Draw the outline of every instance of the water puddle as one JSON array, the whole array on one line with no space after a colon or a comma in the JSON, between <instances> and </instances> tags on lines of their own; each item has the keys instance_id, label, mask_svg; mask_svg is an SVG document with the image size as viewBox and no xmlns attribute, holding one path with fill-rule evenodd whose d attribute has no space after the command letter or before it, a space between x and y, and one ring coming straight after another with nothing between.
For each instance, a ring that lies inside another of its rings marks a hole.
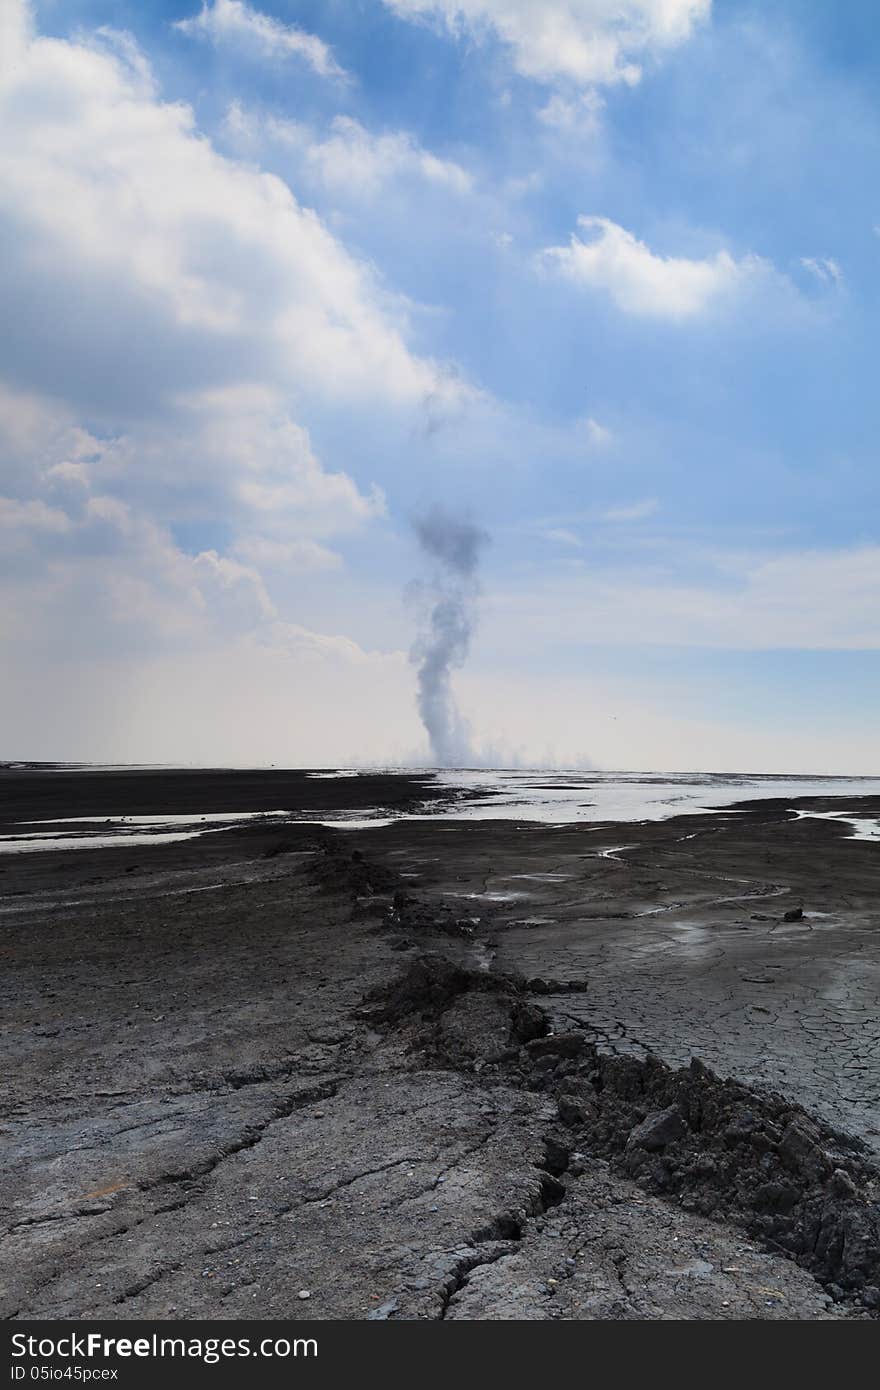
<instances>
[{"instance_id":1,"label":"water puddle","mask_svg":"<svg viewBox=\"0 0 880 1390\"><path fill-rule=\"evenodd\" d=\"M880 841L880 819L855 816L845 812L819 812L796 810L794 813L798 819L813 819L826 820L846 824L852 827L852 833L847 837L852 840L871 841Z\"/></svg>"},{"instance_id":2,"label":"water puddle","mask_svg":"<svg viewBox=\"0 0 880 1390\"><path fill-rule=\"evenodd\" d=\"M472 892L467 893L451 891L446 891L443 896L489 902L506 902L529 898L534 895L524 892L502 892L498 891Z\"/></svg>"},{"instance_id":3,"label":"water puddle","mask_svg":"<svg viewBox=\"0 0 880 1390\"><path fill-rule=\"evenodd\" d=\"M534 881L539 882L556 883L571 879L573 875L561 872L544 872L542 873L526 873L512 874L505 876L509 879Z\"/></svg>"},{"instance_id":4,"label":"water puddle","mask_svg":"<svg viewBox=\"0 0 880 1390\"><path fill-rule=\"evenodd\" d=\"M127 815L116 817L67 817L19 822L22 826L95 827L94 829L47 831L23 831L16 835L0 837L0 854L14 854L77 849L98 849L174 843L184 841L251 821L289 817L289 812L282 810L273 811L152 815Z\"/></svg>"}]
</instances>

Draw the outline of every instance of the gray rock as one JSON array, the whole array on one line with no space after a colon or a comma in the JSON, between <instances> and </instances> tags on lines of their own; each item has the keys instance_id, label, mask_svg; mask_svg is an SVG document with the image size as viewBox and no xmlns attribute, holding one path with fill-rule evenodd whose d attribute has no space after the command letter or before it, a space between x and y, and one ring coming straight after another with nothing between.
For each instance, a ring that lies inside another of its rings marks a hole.
<instances>
[{"instance_id":1,"label":"gray rock","mask_svg":"<svg viewBox=\"0 0 880 1390\"><path fill-rule=\"evenodd\" d=\"M395 1297L391 1297L367 1315L367 1320L386 1320L392 1316L400 1307L399 1300Z\"/></svg>"},{"instance_id":2,"label":"gray rock","mask_svg":"<svg viewBox=\"0 0 880 1390\"><path fill-rule=\"evenodd\" d=\"M560 1097L557 1108L559 1117L562 1123L570 1127L574 1127L585 1124L589 1121L593 1112L583 1101L580 1097L566 1094Z\"/></svg>"},{"instance_id":3,"label":"gray rock","mask_svg":"<svg viewBox=\"0 0 880 1390\"><path fill-rule=\"evenodd\" d=\"M659 1150L685 1135L688 1130L683 1117L677 1106L671 1106L664 1110L648 1115L645 1120L631 1130L626 1142L626 1150L643 1149L651 1152Z\"/></svg>"},{"instance_id":4,"label":"gray rock","mask_svg":"<svg viewBox=\"0 0 880 1390\"><path fill-rule=\"evenodd\" d=\"M837 1168L833 1172L828 1184L829 1191L835 1196L843 1198L854 1198L857 1193L857 1188L849 1174L843 1169Z\"/></svg>"}]
</instances>

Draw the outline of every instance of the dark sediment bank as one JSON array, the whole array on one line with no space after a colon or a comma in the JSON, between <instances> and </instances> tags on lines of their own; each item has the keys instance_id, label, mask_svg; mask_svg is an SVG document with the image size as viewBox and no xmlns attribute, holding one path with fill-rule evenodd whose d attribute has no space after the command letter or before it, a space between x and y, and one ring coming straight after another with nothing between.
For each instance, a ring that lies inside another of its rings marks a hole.
<instances>
[{"instance_id":1,"label":"dark sediment bank","mask_svg":"<svg viewBox=\"0 0 880 1390\"><path fill-rule=\"evenodd\" d=\"M288 809L300 813L330 813L340 810L371 810L378 806L399 812L415 809L428 796L439 798L429 775L363 773L342 777L317 777L303 770L271 770L127 768L120 769L0 766L0 835L14 833L19 823L27 821L50 821L57 817L93 817L97 820L122 815L202 814L231 812L246 813Z\"/></svg>"},{"instance_id":2,"label":"dark sediment bank","mask_svg":"<svg viewBox=\"0 0 880 1390\"><path fill-rule=\"evenodd\" d=\"M649 826L519 828L516 824L402 823L352 836L304 825L246 827L179 844L30 855L3 864L0 940L3 965L3 1230L0 1282L5 1317L285 1317L307 1308L315 1317L528 1318L845 1318L874 1316L880 1293L877 1176L866 1095L875 1079L876 1038L857 1019L876 956L874 845L849 843L837 827L751 807L747 816L710 815ZM786 1046L810 994L810 1028L827 1030L823 1046L791 1056L790 1085L772 1087L773 1066L756 1076L737 1011L770 1000L779 1021L762 1026ZM849 1047L864 1059L861 1073L840 1065Z\"/></svg>"}]
</instances>

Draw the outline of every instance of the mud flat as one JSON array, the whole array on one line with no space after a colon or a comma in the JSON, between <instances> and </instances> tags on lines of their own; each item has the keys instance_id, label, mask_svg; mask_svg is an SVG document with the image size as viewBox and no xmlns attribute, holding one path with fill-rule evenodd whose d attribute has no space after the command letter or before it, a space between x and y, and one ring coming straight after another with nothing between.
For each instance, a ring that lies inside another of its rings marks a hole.
<instances>
[{"instance_id":1,"label":"mud flat","mask_svg":"<svg viewBox=\"0 0 880 1390\"><path fill-rule=\"evenodd\" d=\"M639 826L540 827L497 822L407 821L356 833L259 822L182 843L6 856L0 877L2 989L2 1314L7 1318L137 1317L508 1318L871 1318L880 1306L876 845L848 839L845 825L793 817L788 807L752 803L748 809ZM150 786L151 805L123 804L99 777L77 805L28 786L24 770L7 822L70 815L230 810L228 786L210 804L194 781ZM423 797L419 782L370 787L370 806ZM308 812L316 792L304 778L278 805ZM254 783L235 810L272 809L267 786ZM350 810L352 790L338 781L320 789Z\"/></svg>"}]
</instances>

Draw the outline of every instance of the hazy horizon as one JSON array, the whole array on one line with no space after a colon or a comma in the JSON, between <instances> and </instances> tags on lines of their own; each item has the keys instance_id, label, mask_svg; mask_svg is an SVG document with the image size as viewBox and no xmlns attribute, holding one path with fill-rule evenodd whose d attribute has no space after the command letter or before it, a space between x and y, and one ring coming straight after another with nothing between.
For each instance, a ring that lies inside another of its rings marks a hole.
<instances>
[{"instance_id":1,"label":"hazy horizon","mask_svg":"<svg viewBox=\"0 0 880 1390\"><path fill-rule=\"evenodd\" d=\"M880 772L824 772L813 769L804 772L768 771L749 769L630 767L613 768L565 764L473 765L447 766L425 763L341 763L337 764L221 762L216 763L119 761L113 762L78 759L18 758L1 757L0 768L36 767L65 769L199 771L250 771L303 772L333 776L382 774L481 775L524 775L577 776L587 780L592 776L600 779L623 778L689 778L827 781L878 781Z\"/></svg>"}]
</instances>

